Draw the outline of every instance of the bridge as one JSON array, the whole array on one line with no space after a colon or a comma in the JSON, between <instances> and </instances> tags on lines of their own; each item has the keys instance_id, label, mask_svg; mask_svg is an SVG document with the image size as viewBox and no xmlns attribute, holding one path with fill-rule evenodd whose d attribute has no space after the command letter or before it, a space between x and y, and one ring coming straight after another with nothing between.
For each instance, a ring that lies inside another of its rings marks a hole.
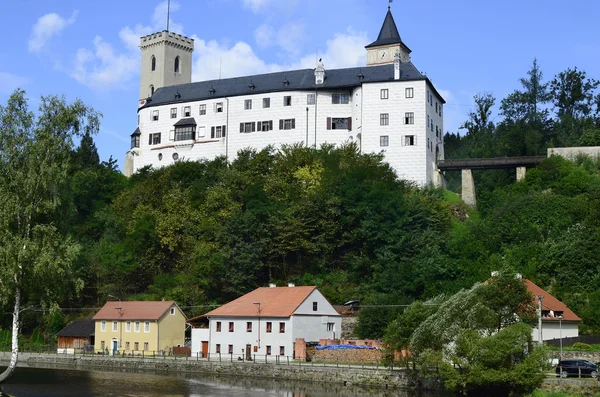
<instances>
[{"instance_id":1,"label":"bridge","mask_svg":"<svg viewBox=\"0 0 600 397\"><path fill-rule=\"evenodd\" d=\"M461 177L462 199L468 206L476 207L476 199L474 182L472 174L472 170L508 169L516 169L516 179L519 181L524 178L528 167L535 167L547 158L546 156L528 156L526 157L512 157L494 158L472 159L464 159L442 160L437 163L438 168L441 172L448 171L455 171L459 170L462 172Z\"/></svg>"}]
</instances>

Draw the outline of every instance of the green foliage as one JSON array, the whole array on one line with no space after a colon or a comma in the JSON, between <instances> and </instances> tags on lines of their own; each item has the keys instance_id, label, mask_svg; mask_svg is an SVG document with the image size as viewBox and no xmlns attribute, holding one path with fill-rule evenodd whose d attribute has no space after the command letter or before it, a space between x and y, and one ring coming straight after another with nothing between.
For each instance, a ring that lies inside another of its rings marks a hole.
<instances>
[{"instance_id":1,"label":"green foliage","mask_svg":"<svg viewBox=\"0 0 600 397\"><path fill-rule=\"evenodd\" d=\"M572 347L574 350L585 351L589 351L591 350L591 346L588 344L581 342L575 342Z\"/></svg>"}]
</instances>

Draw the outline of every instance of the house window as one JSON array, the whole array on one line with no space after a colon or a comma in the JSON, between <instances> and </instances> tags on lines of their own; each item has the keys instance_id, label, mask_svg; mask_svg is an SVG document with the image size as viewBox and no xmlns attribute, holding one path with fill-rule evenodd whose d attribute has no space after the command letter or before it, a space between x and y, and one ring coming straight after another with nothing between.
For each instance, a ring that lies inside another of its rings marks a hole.
<instances>
[{"instance_id":1,"label":"house window","mask_svg":"<svg viewBox=\"0 0 600 397\"><path fill-rule=\"evenodd\" d=\"M139 148L140 146L140 135L138 134L134 135L132 135L131 140L131 148Z\"/></svg>"},{"instance_id":2,"label":"house window","mask_svg":"<svg viewBox=\"0 0 600 397\"><path fill-rule=\"evenodd\" d=\"M184 115L184 117L190 117L191 115L191 106L185 106L183 111Z\"/></svg>"},{"instance_id":3,"label":"house window","mask_svg":"<svg viewBox=\"0 0 600 397\"><path fill-rule=\"evenodd\" d=\"M329 332L333 332L335 329L335 323L327 323L327 331Z\"/></svg>"},{"instance_id":4,"label":"house window","mask_svg":"<svg viewBox=\"0 0 600 397\"><path fill-rule=\"evenodd\" d=\"M144 326L144 331L145 333L149 333L150 331L150 323L149 321L145 321Z\"/></svg>"},{"instance_id":5,"label":"house window","mask_svg":"<svg viewBox=\"0 0 600 397\"><path fill-rule=\"evenodd\" d=\"M387 89L381 89L380 92L380 99L385 100L389 98L389 90Z\"/></svg>"},{"instance_id":6,"label":"house window","mask_svg":"<svg viewBox=\"0 0 600 397\"><path fill-rule=\"evenodd\" d=\"M327 121L327 129L329 130L333 129L334 130L344 129L342 130L350 130L350 118L328 118Z\"/></svg>"},{"instance_id":7,"label":"house window","mask_svg":"<svg viewBox=\"0 0 600 397\"><path fill-rule=\"evenodd\" d=\"M312 94L307 94L307 105L314 105L316 102L316 94L314 94L310 93Z\"/></svg>"},{"instance_id":8,"label":"house window","mask_svg":"<svg viewBox=\"0 0 600 397\"><path fill-rule=\"evenodd\" d=\"M284 96L283 101L283 106L291 106L292 104L292 97L290 96Z\"/></svg>"},{"instance_id":9,"label":"house window","mask_svg":"<svg viewBox=\"0 0 600 397\"><path fill-rule=\"evenodd\" d=\"M285 348L284 346L280 346L280 356L284 356L285 354Z\"/></svg>"},{"instance_id":10,"label":"house window","mask_svg":"<svg viewBox=\"0 0 600 397\"><path fill-rule=\"evenodd\" d=\"M248 99L244 101L244 110L251 110L252 108L252 99Z\"/></svg>"},{"instance_id":11,"label":"house window","mask_svg":"<svg viewBox=\"0 0 600 397\"><path fill-rule=\"evenodd\" d=\"M134 342L134 351L138 351L139 349L139 342Z\"/></svg>"},{"instance_id":12,"label":"house window","mask_svg":"<svg viewBox=\"0 0 600 397\"><path fill-rule=\"evenodd\" d=\"M266 355L271 355L271 347L272 346L268 345L266 347Z\"/></svg>"},{"instance_id":13,"label":"house window","mask_svg":"<svg viewBox=\"0 0 600 397\"><path fill-rule=\"evenodd\" d=\"M385 125L389 125L389 113L383 113L381 114L380 115L380 125L383 126Z\"/></svg>"},{"instance_id":14,"label":"house window","mask_svg":"<svg viewBox=\"0 0 600 397\"><path fill-rule=\"evenodd\" d=\"M406 135L404 138L404 145L407 146L411 146L415 145L415 136L413 135Z\"/></svg>"},{"instance_id":15,"label":"house window","mask_svg":"<svg viewBox=\"0 0 600 397\"><path fill-rule=\"evenodd\" d=\"M149 344L148 342L144 342L144 351L149 351Z\"/></svg>"},{"instance_id":16,"label":"house window","mask_svg":"<svg viewBox=\"0 0 600 397\"><path fill-rule=\"evenodd\" d=\"M215 126L211 127L211 138L215 139L217 138L221 138L225 137L226 133L226 126L222 125L224 126Z\"/></svg>"},{"instance_id":17,"label":"house window","mask_svg":"<svg viewBox=\"0 0 600 397\"><path fill-rule=\"evenodd\" d=\"M434 131L434 127L433 120L432 118L430 125L430 129L432 133Z\"/></svg>"},{"instance_id":18,"label":"house window","mask_svg":"<svg viewBox=\"0 0 600 397\"><path fill-rule=\"evenodd\" d=\"M256 123L254 122L248 122L244 123L240 123L240 133L247 133L254 132L256 129Z\"/></svg>"},{"instance_id":19,"label":"house window","mask_svg":"<svg viewBox=\"0 0 600 397\"><path fill-rule=\"evenodd\" d=\"M271 333L272 331L272 322L266 322L266 331L267 333Z\"/></svg>"},{"instance_id":20,"label":"house window","mask_svg":"<svg viewBox=\"0 0 600 397\"><path fill-rule=\"evenodd\" d=\"M158 110L155 110L152 112L152 116L151 120L154 121L158 121L159 119L159 112Z\"/></svg>"},{"instance_id":21,"label":"house window","mask_svg":"<svg viewBox=\"0 0 600 397\"><path fill-rule=\"evenodd\" d=\"M170 311L170 315L175 315L175 308L171 308Z\"/></svg>"},{"instance_id":22,"label":"house window","mask_svg":"<svg viewBox=\"0 0 600 397\"><path fill-rule=\"evenodd\" d=\"M234 322L229 322L229 332L234 332Z\"/></svg>"},{"instance_id":23,"label":"house window","mask_svg":"<svg viewBox=\"0 0 600 397\"><path fill-rule=\"evenodd\" d=\"M414 112L406 112L405 115L405 124L414 124Z\"/></svg>"},{"instance_id":24,"label":"house window","mask_svg":"<svg viewBox=\"0 0 600 397\"><path fill-rule=\"evenodd\" d=\"M408 98L413 98L414 96L414 88L410 87L407 87L405 90L405 97Z\"/></svg>"},{"instance_id":25,"label":"house window","mask_svg":"<svg viewBox=\"0 0 600 397\"><path fill-rule=\"evenodd\" d=\"M231 345L228 345L228 352L229 354L233 354L233 345L229 344Z\"/></svg>"},{"instance_id":26,"label":"house window","mask_svg":"<svg viewBox=\"0 0 600 397\"><path fill-rule=\"evenodd\" d=\"M268 121L258 122L257 130L260 131L268 131L273 130L273 123L271 119L270 121Z\"/></svg>"},{"instance_id":27,"label":"house window","mask_svg":"<svg viewBox=\"0 0 600 397\"><path fill-rule=\"evenodd\" d=\"M216 323L216 332L221 332L221 322L219 321L217 322Z\"/></svg>"},{"instance_id":28,"label":"house window","mask_svg":"<svg viewBox=\"0 0 600 397\"><path fill-rule=\"evenodd\" d=\"M442 115L442 106L440 103L439 110L439 114L441 118Z\"/></svg>"},{"instance_id":29,"label":"house window","mask_svg":"<svg viewBox=\"0 0 600 397\"><path fill-rule=\"evenodd\" d=\"M118 323L117 321L113 321L112 324L112 331L115 332L118 330Z\"/></svg>"},{"instance_id":30,"label":"house window","mask_svg":"<svg viewBox=\"0 0 600 397\"><path fill-rule=\"evenodd\" d=\"M180 59L178 55L175 59L174 64L174 71L175 73L179 73L180 71Z\"/></svg>"},{"instance_id":31,"label":"house window","mask_svg":"<svg viewBox=\"0 0 600 397\"><path fill-rule=\"evenodd\" d=\"M436 137L439 137L439 130L437 124L435 128L436 130Z\"/></svg>"},{"instance_id":32,"label":"house window","mask_svg":"<svg viewBox=\"0 0 600 397\"><path fill-rule=\"evenodd\" d=\"M221 346L220 344L216 344L215 349L217 354L218 352L220 355L221 351Z\"/></svg>"},{"instance_id":33,"label":"house window","mask_svg":"<svg viewBox=\"0 0 600 397\"><path fill-rule=\"evenodd\" d=\"M438 113L438 103L436 100L435 105L435 112Z\"/></svg>"},{"instance_id":34,"label":"house window","mask_svg":"<svg viewBox=\"0 0 600 397\"><path fill-rule=\"evenodd\" d=\"M284 322L280 322L279 325L279 332L281 333L285 333L285 324Z\"/></svg>"},{"instance_id":35,"label":"house window","mask_svg":"<svg viewBox=\"0 0 600 397\"><path fill-rule=\"evenodd\" d=\"M431 93L429 95L430 106L433 106L433 97Z\"/></svg>"},{"instance_id":36,"label":"house window","mask_svg":"<svg viewBox=\"0 0 600 397\"><path fill-rule=\"evenodd\" d=\"M134 331L136 332L140 332L140 322L138 321L137 320L134 324Z\"/></svg>"},{"instance_id":37,"label":"house window","mask_svg":"<svg viewBox=\"0 0 600 397\"><path fill-rule=\"evenodd\" d=\"M332 104L348 104L349 102L349 94L332 94Z\"/></svg>"},{"instance_id":38,"label":"house window","mask_svg":"<svg viewBox=\"0 0 600 397\"><path fill-rule=\"evenodd\" d=\"M261 103L263 103L262 107L265 108L270 108L270 98L263 98L263 102Z\"/></svg>"},{"instance_id":39,"label":"house window","mask_svg":"<svg viewBox=\"0 0 600 397\"><path fill-rule=\"evenodd\" d=\"M102 321L101 324L101 332L105 332L106 330L106 321Z\"/></svg>"},{"instance_id":40,"label":"house window","mask_svg":"<svg viewBox=\"0 0 600 397\"><path fill-rule=\"evenodd\" d=\"M125 350L130 350L130 342L126 342L125 345Z\"/></svg>"},{"instance_id":41,"label":"house window","mask_svg":"<svg viewBox=\"0 0 600 397\"><path fill-rule=\"evenodd\" d=\"M151 133L153 134L149 134L149 145L153 145L160 144L161 142L161 133Z\"/></svg>"},{"instance_id":42,"label":"house window","mask_svg":"<svg viewBox=\"0 0 600 397\"><path fill-rule=\"evenodd\" d=\"M126 324L126 329L125 331L127 332L131 332L131 321L127 321Z\"/></svg>"},{"instance_id":43,"label":"house window","mask_svg":"<svg viewBox=\"0 0 600 397\"><path fill-rule=\"evenodd\" d=\"M104 350L105 348L105 341L101 341L101 350Z\"/></svg>"},{"instance_id":44,"label":"house window","mask_svg":"<svg viewBox=\"0 0 600 397\"><path fill-rule=\"evenodd\" d=\"M223 112L223 102L219 102L215 103L214 111L217 113Z\"/></svg>"},{"instance_id":45,"label":"house window","mask_svg":"<svg viewBox=\"0 0 600 397\"><path fill-rule=\"evenodd\" d=\"M199 115L206 115L206 106L205 104L201 104L200 106L199 104Z\"/></svg>"},{"instance_id":46,"label":"house window","mask_svg":"<svg viewBox=\"0 0 600 397\"><path fill-rule=\"evenodd\" d=\"M318 311L318 302L313 302L312 304L313 308L312 307L313 311Z\"/></svg>"},{"instance_id":47,"label":"house window","mask_svg":"<svg viewBox=\"0 0 600 397\"><path fill-rule=\"evenodd\" d=\"M177 108L171 108L170 111L170 116L173 120L173 118L177 118Z\"/></svg>"},{"instance_id":48,"label":"house window","mask_svg":"<svg viewBox=\"0 0 600 397\"><path fill-rule=\"evenodd\" d=\"M295 129L295 119L280 119L279 122L279 129L282 130L286 130Z\"/></svg>"},{"instance_id":49,"label":"house window","mask_svg":"<svg viewBox=\"0 0 600 397\"><path fill-rule=\"evenodd\" d=\"M247 332L252 332L252 322L247 322Z\"/></svg>"},{"instance_id":50,"label":"house window","mask_svg":"<svg viewBox=\"0 0 600 397\"><path fill-rule=\"evenodd\" d=\"M427 117L427 127L425 128L429 128L430 123L430 119L428 114Z\"/></svg>"},{"instance_id":51,"label":"house window","mask_svg":"<svg viewBox=\"0 0 600 397\"><path fill-rule=\"evenodd\" d=\"M195 126L184 126L180 127L176 127L175 130L175 141L192 140L194 139L195 133Z\"/></svg>"},{"instance_id":52,"label":"house window","mask_svg":"<svg viewBox=\"0 0 600 397\"><path fill-rule=\"evenodd\" d=\"M155 71L156 67L156 60L155 56L152 56L151 61L151 71Z\"/></svg>"},{"instance_id":53,"label":"house window","mask_svg":"<svg viewBox=\"0 0 600 397\"><path fill-rule=\"evenodd\" d=\"M380 136L380 147L385 147L389 146L389 136L385 135L386 136Z\"/></svg>"}]
</instances>

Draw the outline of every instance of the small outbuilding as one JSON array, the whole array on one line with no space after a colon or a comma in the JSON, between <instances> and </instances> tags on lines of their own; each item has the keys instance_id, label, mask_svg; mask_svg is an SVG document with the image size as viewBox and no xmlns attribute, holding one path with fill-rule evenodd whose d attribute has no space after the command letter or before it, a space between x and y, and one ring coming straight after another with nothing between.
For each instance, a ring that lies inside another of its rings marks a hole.
<instances>
[{"instance_id":1,"label":"small outbuilding","mask_svg":"<svg viewBox=\"0 0 600 397\"><path fill-rule=\"evenodd\" d=\"M92 319L76 320L68 325L57 334L58 338L57 345L57 353L62 354L71 354L87 352L93 352L94 345L95 323Z\"/></svg>"}]
</instances>

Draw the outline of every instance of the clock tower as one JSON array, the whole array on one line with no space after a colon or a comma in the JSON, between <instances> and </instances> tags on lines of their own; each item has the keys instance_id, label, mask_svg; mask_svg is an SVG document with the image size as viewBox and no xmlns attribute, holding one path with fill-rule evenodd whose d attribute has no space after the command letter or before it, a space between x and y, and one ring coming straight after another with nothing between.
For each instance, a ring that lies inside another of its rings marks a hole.
<instances>
[{"instance_id":1,"label":"clock tower","mask_svg":"<svg viewBox=\"0 0 600 397\"><path fill-rule=\"evenodd\" d=\"M402 42L395 22L389 7L389 8L377 40L365 47L367 50L367 66L387 64L393 64L396 54L399 54L400 62L410 62L410 56L411 50Z\"/></svg>"}]
</instances>

